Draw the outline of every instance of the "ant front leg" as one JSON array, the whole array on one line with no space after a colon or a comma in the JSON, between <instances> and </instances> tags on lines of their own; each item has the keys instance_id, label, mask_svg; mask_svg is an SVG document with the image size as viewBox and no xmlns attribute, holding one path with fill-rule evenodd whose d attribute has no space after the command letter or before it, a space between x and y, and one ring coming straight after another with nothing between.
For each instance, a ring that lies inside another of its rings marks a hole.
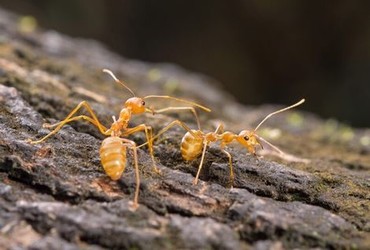
<instances>
[{"instance_id":1,"label":"ant front leg","mask_svg":"<svg viewBox=\"0 0 370 250\"><path fill-rule=\"evenodd\" d=\"M146 137L147 142L145 144L147 143L149 151L152 161L153 170L157 173L160 173L160 171L157 167L155 161L154 155L152 133L152 129L151 127L144 124L141 124L133 128L129 128L125 131L124 135L127 136L131 134L135 133L139 131L143 131L144 130Z\"/></svg>"},{"instance_id":2,"label":"ant front leg","mask_svg":"<svg viewBox=\"0 0 370 250\"><path fill-rule=\"evenodd\" d=\"M153 138L152 136L152 141L156 140L159 137L166 132L171 128L177 125L178 126L182 127L185 130L194 136L196 136L193 132L185 123L178 120L174 120L176 121L173 121L160 130ZM139 148L149 143L150 142L146 142L142 144L137 147Z\"/></svg>"},{"instance_id":3,"label":"ant front leg","mask_svg":"<svg viewBox=\"0 0 370 250\"><path fill-rule=\"evenodd\" d=\"M195 108L193 107L167 107L169 108L165 108L157 110L152 110L153 114L157 113L161 113L169 111L180 110L190 110L193 114L196 120L198 128L198 130L202 130L201 129L199 118Z\"/></svg>"},{"instance_id":4,"label":"ant front leg","mask_svg":"<svg viewBox=\"0 0 370 250\"><path fill-rule=\"evenodd\" d=\"M42 142L51 136L55 134L66 124L70 122L82 119L86 120L90 122L98 128L101 133L105 135L109 135L110 131L103 125L100 122L94 112L90 106L86 101L83 101L77 105L68 115L65 119L60 122L57 123L52 125L44 125L44 127L51 128L55 127L55 129L41 139L39 140L34 141L30 140L30 143L35 144L41 143ZM73 117L73 115L79 111L82 107L85 107L92 117L93 118L83 115Z\"/></svg>"},{"instance_id":5,"label":"ant front leg","mask_svg":"<svg viewBox=\"0 0 370 250\"><path fill-rule=\"evenodd\" d=\"M229 163L230 175L230 180L231 188L233 187L234 181L234 174L232 162L232 158L230 153L225 150L221 148L221 151L225 154L227 155Z\"/></svg>"},{"instance_id":6,"label":"ant front leg","mask_svg":"<svg viewBox=\"0 0 370 250\"><path fill-rule=\"evenodd\" d=\"M190 110L194 115L197 121L198 128L200 131L200 123L198 117L198 116L194 107L197 107L207 112L208 112L212 111L208 108L204 106L198 104L194 102L183 99L170 96L153 95L149 95L145 97L142 99L153 98L157 98L168 99L178 101L184 103L188 104L186 105L191 105L191 107L187 106L188 107L170 107L162 109L156 111L154 110L149 110L154 114L155 112L159 113L174 110Z\"/></svg>"},{"instance_id":7,"label":"ant front leg","mask_svg":"<svg viewBox=\"0 0 370 250\"><path fill-rule=\"evenodd\" d=\"M196 176L193 182L193 183L195 186L198 182L199 177L203 164L205 156L206 149L210 141L207 141L207 139L204 139L203 143L203 147L201 159ZM224 124L219 124L216 129L214 133L214 135L219 135L217 134L223 133L224 128L223 125ZM223 152L228 155L230 163L231 161L231 155L227 152L224 149ZM233 175L232 166L231 167L231 172L230 178L232 177L233 179Z\"/></svg>"}]
</instances>

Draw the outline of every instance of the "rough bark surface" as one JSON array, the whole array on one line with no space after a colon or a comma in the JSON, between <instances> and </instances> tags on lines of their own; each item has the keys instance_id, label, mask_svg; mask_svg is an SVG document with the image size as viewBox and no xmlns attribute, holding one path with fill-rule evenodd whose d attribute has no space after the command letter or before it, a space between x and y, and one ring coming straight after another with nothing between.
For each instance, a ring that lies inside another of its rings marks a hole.
<instances>
[{"instance_id":1,"label":"rough bark surface","mask_svg":"<svg viewBox=\"0 0 370 250\"><path fill-rule=\"evenodd\" d=\"M155 143L155 154L161 174L152 172L150 158L146 148L139 148L139 161L142 181L138 211L131 211L129 203L133 196L135 181L132 165L132 153L128 154L128 167L120 180L112 181L104 173L100 164L99 149L103 137L95 127L83 122L76 122L66 126L57 134L41 144L31 145L25 140L40 138L50 132L41 125L60 121L83 99L90 103L102 122L108 126L112 121L112 115L117 115L129 93L101 72L101 68L109 68L128 83L138 95L157 94L168 94L195 100L212 108L214 113L201 114L203 129L210 132L221 119L226 125L226 129L235 132L255 126L266 114L278 108L273 106L245 107L234 102L232 98L210 83L214 80L165 64L150 64L124 59L110 52L96 42L69 38L55 32L38 30L31 33L22 33L15 16L0 9L0 243L0 249L252 249L315 248L370 248L370 129L354 129L332 120L324 121L314 115L296 110L274 117L261 128L260 134L287 152L310 159L310 163L288 163L272 157L254 158L238 145L230 146L236 178L233 188L229 188L229 170L226 158L215 144L206 153L205 163L198 186L192 185L199 161L183 162L179 147L184 132L179 128L172 129ZM146 115L132 119L132 124L146 123L158 131L174 119L181 119L192 127L196 126L193 117L185 112L170 115ZM162 100L148 103L149 107L164 107L177 104ZM145 141L144 135L139 133L129 138L140 144Z\"/></svg>"}]
</instances>

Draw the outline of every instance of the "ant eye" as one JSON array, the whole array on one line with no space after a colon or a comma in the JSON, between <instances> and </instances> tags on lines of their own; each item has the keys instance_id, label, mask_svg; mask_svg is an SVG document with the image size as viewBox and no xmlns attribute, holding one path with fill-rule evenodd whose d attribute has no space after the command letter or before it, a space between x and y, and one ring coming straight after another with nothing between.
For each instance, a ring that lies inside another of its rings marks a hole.
<instances>
[{"instance_id":1,"label":"ant eye","mask_svg":"<svg viewBox=\"0 0 370 250\"><path fill-rule=\"evenodd\" d=\"M247 142L249 140L249 136L245 136L244 138Z\"/></svg>"},{"instance_id":2,"label":"ant eye","mask_svg":"<svg viewBox=\"0 0 370 250\"><path fill-rule=\"evenodd\" d=\"M144 107L145 105L145 101L142 101L141 105L142 104Z\"/></svg>"}]
</instances>

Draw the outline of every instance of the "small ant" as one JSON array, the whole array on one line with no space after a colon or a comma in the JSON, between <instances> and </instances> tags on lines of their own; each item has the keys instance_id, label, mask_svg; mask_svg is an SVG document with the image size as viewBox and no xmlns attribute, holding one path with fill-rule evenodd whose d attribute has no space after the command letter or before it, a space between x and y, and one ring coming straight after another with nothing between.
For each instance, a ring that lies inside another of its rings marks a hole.
<instances>
[{"instance_id":1,"label":"small ant","mask_svg":"<svg viewBox=\"0 0 370 250\"><path fill-rule=\"evenodd\" d=\"M293 108L304 103L305 99L303 99L292 105L269 114L257 125L255 129L251 131L247 130L243 130L238 135L228 131L224 132L223 124L219 124L214 132L210 132L206 133L200 130L194 130L189 128L185 123L178 120L173 121L165 127L155 136L151 139L153 140L157 138L172 127L178 125L188 132L183 137L181 143L181 153L184 160L189 161L196 159L201 153L201 159L196 176L193 182L194 186L198 183L199 175L203 165L206 149L209 144L218 141L220 142L220 148L223 153L227 155L230 169L230 182L233 183L234 177L231 154L225 150L225 146L229 144L235 140L237 142L247 149L250 153L256 156L256 147L259 146L263 149L263 147L260 141L264 142L278 152L277 156L292 161L301 161L300 159L285 153L261 137L256 134L256 132L261 125L269 118L274 115ZM140 147L147 143L143 143Z\"/></svg>"},{"instance_id":2,"label":"small ant","mask_svg":"<svg viewBox=\"0 0 370 250\"><path fill-rule=\"evenodd\" d=\"M132 128L127 127L132 115L148 112L153 114L173 110L190 110L195 116L199 127L199 121L194 107L168 107L163 109L157 110L150 108L146 108L144 99L155 98L171 99L191 105L202 109L208 112L211 110L194 102L169 96L149 95L142 98L135 96L134 92L121 81L108 69L103 69L104 72L108 74L118 83L127 89L133 96L124 103L124 107L120 111L118 119L113 116L113 122L109 129L100 123L96 115L87 101L82 101L69 113L65 119L60 122L53 124L44 124L43 128L56 128L41 139L36 141L28 140L31 144L37 144L42 142L59 131L65 124L82 119L87 121L96 126L103 135L110 136L103 140L99 151L102 165L106 174L113 180L118 180L121 176L126 166L126 151L127 147L132 149L134 159L136 182L136 187L133 205L134 209L138 207L138 198L140 183L138 163L137 147L134 141L121 137L126 137L139 131L144 131L146 135L149 151L153 163L153 167L156 172L159 172L156 166L153 151L152 128L145 124L141 124ZM74 116L83 106L91 116L82 115Z\"/></svg>"}]
</instances>

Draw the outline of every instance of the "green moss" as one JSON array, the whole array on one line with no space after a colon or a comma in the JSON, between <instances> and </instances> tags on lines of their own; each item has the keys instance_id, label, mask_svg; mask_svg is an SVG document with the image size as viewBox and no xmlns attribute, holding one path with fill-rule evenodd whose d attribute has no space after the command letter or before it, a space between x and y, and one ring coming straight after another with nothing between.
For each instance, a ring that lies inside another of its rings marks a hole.
<instances>
[{"instance_id":1,"label":"green moss","mask_svg":"<svg viewBox=\"0 0 370 250\"><path fill-rule=\"evenodd\" d=\"M164 93L168 95L176 95L179 91L179 81L175 79L169 79L165 82L164 87Z\"/></svg>"},{"instance_id":2,"label":"green moss","mask_svg":"<svg viewBox=\"0 0 370 250\"><path fill-rule=\"evenodd\" d=\"M264 138L269 139L275 140L281 138L282 136L282 131L280 129L274 128L264 128L259 131L259 135Z\"/></svg>"},{"instance_id":3,"label":"green moss","mask_svg":"<svg viewBox=\"0 0 370 250\"><path fill-rule=\"evenodd\" d=\"M319 194L325 193L326 199L335 204L336 212L337 213L344 218L350 221L362 229L365 225L364 220L370 221L370 202L368 198L368 189L351 180L351 179L341 177L328 172L322 172L320 173L315 173L315 175L321 178L321 182L314 187Z\"/></svg>"},{"instance_id":4,"label":"green moss","mask_svg":"<svg viewBox=\"0 0 370 250\"><path fill-rule=\"evenodd\" d=\"M319 193L322 193L328 190L328 186L323 183L319 182L321 183L317 183L319 184L313 186L314 190Z\"/></svg>"},{"instance_id":5,"label":"green moss","mask_svg":"<svg viewBox=\"0 0 370 250\"><path fill-rule=\"evenodd\" d=\"M294 127L301 127L304 123L304 117L301 113L297 112L293 112L289 114L286 119L287 119L288 124Z\"/></svg>"},{"instance_id":6,"label":"green moss","mask_svg":"<svg viewBox=\"0 0 370 250\"><path fill-rule=\"evenodd\" d=\"M37 28L38 27L38 23L35 17L26 15L28 16L21 16L18 21L18 30L23 33L30 33L34 32Z\"/></svg>"},{"instance_id":7,"label":"green moss","mask_svg":"<svg viewBox=\"0 0 370 250\"><path fill-rule=\"evenodd\" d=\"M370 136L364 136L360 138L360 144L363 146L370 146Z\"/></svg>"},{"instance_id":8,"label":"green moss","mask_svg":"<svg viewBox=\"0 0 370 250\"><path fill-rule=\"evenodd\" d=\"M352 128L350 126L346 125L342 125L341 127L340 125L339 131L338 131L340 139L345 142L351 141L354 137L354 132Z\"/></svg>"},{"instance_id":9,"label":"green moss","mask_svg":"<svg viewBox=\"0 0 370 250\"><path fill-rule=\"evenodd\" d=\"M352 141L354 139L355 133L353 129L349 126L345 124L340 123L337 121L333 119L328 119L321 127L320 126L316 132L319 138L325 138L329 139L330 142L334 143L338 142L345 143Z\"/></svg>"},{"instance_id":10,"label":"green moss","mask_svg":"<svg viewBox=\"0 0 370 250\"><path fill-rule=\"evenodd\" d=\"M315 174L320 177L322 181L325 185L332 186L332 187L337 186L343 183L343 179L329 172L320 172Z\"/></svg>"},{"instance_id":11,"label":"green moss","mask_svg":"<svg viewBox=\"0 0 370 250\"><path fill-rule=\"evenodd\" d=\"M153 82L158 81L162 76L162 75L159 69L153 68L154 69L150 69L148 72L148 79Z\"/></svg>"}]
</instances>

